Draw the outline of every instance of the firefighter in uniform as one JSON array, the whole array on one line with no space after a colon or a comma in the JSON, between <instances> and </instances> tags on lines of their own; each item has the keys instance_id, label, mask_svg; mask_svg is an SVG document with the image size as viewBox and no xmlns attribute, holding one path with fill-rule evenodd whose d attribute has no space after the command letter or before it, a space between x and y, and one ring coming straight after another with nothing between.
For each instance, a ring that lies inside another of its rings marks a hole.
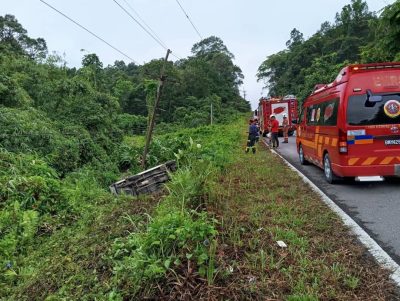
<instances>
[{"instance_id":1,"label":"firefighter in uniform","mask_svg":"<svg viewBox=\"0 0 400 301\"><path fill-rule=\"evenodd\" d=\"M248 138L246 150L246 153L248 153L251 148L253 154L257 153L256 152L255 144L258 136L259 135L259 131L258 128L255 123L254 120L250 120L250 123L248 133Z\"/></svg>"},{"instance_id":2,"label":"firefighter in uniform","mask_svg":"<svg viewBox=\"0 0 400 301\"><path fill-rule=\"evenodd\" d=\"M289 123L288 119L286 115L287 114L283 114L283 119L282 123L283 129L283 135L284 139L283 143L288 143L288 137Z\"/></svg>"}]
</instances>

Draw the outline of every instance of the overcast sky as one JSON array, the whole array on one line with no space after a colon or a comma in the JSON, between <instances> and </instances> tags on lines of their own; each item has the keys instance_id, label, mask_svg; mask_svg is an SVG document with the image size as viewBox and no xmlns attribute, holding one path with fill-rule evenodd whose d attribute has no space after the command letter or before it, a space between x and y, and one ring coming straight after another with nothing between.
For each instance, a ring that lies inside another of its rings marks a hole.
<instances>
[{"instance_id":1,"label":"overcast sky","mask_svg":"<svg viewBox=\"0 0 400 301\"><path fill-rule=\"evenodd\" d=\"M292 29L296 28L303 33L306 39L316 32L324 21L334 22L335 14L351 0L219 0L179 0L203 38L213 35L220 37L235 56L235 63L243 70L245 81L242 89L246 91L246 99L250 100L254 109L261 95L263 83L257 83L256 74L258 67L266 57L283 49ZM112 64L116 60L128 60L120 54L55 12L38 0L0 0L0 15L14 14L32 38L42 37L46 40L49 50L64 54L69 66L80 66L81 58L85 53L81 49L96 53L105 65ZM149 36L112 0L45 0L50 4L77 21L141 64L155 58L164 57L166 51ZM181 10L176 0L116 0L135 16L126 3L131 5L169 48L179 57L189 56L192 45L201 40ZM367 0L370 10L376 12L395 1L389 0Z\"/></svg>"}]
</instances>

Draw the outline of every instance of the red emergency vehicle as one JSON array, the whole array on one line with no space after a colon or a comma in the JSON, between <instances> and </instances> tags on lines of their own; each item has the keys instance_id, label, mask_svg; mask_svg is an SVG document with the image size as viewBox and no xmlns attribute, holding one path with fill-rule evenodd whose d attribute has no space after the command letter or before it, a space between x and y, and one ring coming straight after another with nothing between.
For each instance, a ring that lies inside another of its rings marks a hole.
<instances>
[{"instance_id":1,"label":"red emergency vehicle","mask_svg":"<svg viewBox=\"0 0 400 301\"><path fill-rule=\"evenodd\" d=\"M305 165L308 161L324 169L326 181L331 183L342 177L353 177L357 180L396 176L400 176L400 62L393 63L381 63L350 65L342 69L333 83L325 85L321 84L317 85L314 91L304 102L297 130L296 142L300 163Z\"/></svg>"},{"instance_id":2,"label":"red emergency vehicle","mask_svg":"<svg viewBox=\"0 0 400 301\"><path fill-rule=\"evenodd\" d=\"M297 105L297 100L295 96L291 95L288 95L282 98L261 98L259 102L258 113L260 129L264 137L269 131L270 115L274 114L280 125L279 130L279 134L282 135L282 126L283 116L286 115L289 121L289 130L288 134L291 136L296 128L293 122L297 120L298 116Z\"/></svg>"}]
</instances>

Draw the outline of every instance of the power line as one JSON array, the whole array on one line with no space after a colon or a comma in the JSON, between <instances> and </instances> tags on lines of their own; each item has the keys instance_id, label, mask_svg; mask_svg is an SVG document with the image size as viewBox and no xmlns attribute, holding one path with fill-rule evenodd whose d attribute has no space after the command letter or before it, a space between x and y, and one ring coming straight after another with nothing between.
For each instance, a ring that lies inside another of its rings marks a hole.
<instances>
[{"instance_id":1,"label":"power line","mask_svg":"<svg viewBox=\"0 0 400 301\"><path fill-rule=\"evenodd\" d=\"M194 29L197 33L201 40L203 39L203 38L199 31L191 20L189 16L182 6L178 0L176 0L176 1L187 18L191 24Z\"/></svg>"},{"instance_id":2,"label":"power line","mask_svg":"<svg viewBox=\"0 0 400 301\"><path fill-rule=\"evenodd\" d=\"M118 2L116 0L112 0L134 21L151 37L163 48L168 51L169 48L160 40L157 38L146 28L134 17ZM174 55L176 58L180 59L182 59L175 55ZM172 52L171 53L172 55Z\"/></svg>"},{"instance_id":3,"label":"power line","mask_svg":"<svg viewBox=\"0 0 400 301\"><path fill-rule=\"evenodd\" d=\"M101 41L106 44L110 47L124 56L136 64L138 64L136 61L126 54L106 41L102 38L74 20L54 7L49 4L43 0L38 0L40 1L49 7L63 16L75 24Z\"/></svg>"},{"instance_id":4,"label":"power line","mask_svg":"<svg viewBox=\"0 0 400 301\"><path fill-rule=\"evenodd\" d=\"M152 33L164 47L164 48L168 48L164 42L162 40L155 32L143 19L135 9L131 6L127 0L123 0L128 7L129 7L132 12L134 12L139 19Z\"/></svg>"}]
</instances>

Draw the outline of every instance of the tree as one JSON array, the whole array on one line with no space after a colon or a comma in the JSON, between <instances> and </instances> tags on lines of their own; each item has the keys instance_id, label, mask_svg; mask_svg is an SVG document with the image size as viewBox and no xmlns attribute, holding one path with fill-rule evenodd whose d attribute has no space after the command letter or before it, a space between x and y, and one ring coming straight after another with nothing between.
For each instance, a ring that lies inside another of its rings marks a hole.
<instances>
[{"instance_id":1,"label":"tree","mask_svg":"<svg viewBox=\"0 0 400 301\"><path fill-rule=\"evenodd\" d=\"M84 67L80 70L82 75L86 77L89 81L91 81L94 87L96 88L100 88L102 87L100 81L102 81L102 77L101 79L103 65L99 58L96 54L92 53L93 54L88 54L83 56L82 63L82 67Z\"/></svg>"},{"instance_id":2,"label":"tree","mask_svg":"<svg viewBox=\"0 0 400 301\"><path fill-rule=\"evenodd\" d=\"M383 10L380 18L371 23L372 31L372 41L362 48L362 52L361 54L363 62L371 62L376 61L380 62L387 61L400 61L400 1L396 0L393 4L386 6Z\"/></svg>"},{"instance_id":3,"label":"tree","mask_svg":"<svg viewBox=\"0 0 400 301\"><path fill-rule=\"evenodd\" d=\"M286 46L290 49L302 44L304 41L303 34L295 28L291 31L290 35L290 39L286 42Z\"/></svg>"},{"instance_id":4,"label":"tree","mask_svg":"<svg viewBox=\"0 0 400 301\"><path fill-rule=\"evenodd\" d=\"M193 45L191 52L196 56L205 56L214 54L218 53L222 53L226 55L233 60L234 56L231 52L228 51L228 50L221 39L217 37L213 36L211 36Z\"/></svg>"},{"instance_id":5,"label":"tree","mask_svg":"<svg viewBox=\"0 0 400 301\"><path fill-rule=\"evenodd\" d=\"M265 61L259 66L257 75L258 79L265 81L265 87L269 89L270 95L277 96L281 96L289 94L294 94L303 97L310 90L312 85L311 81L315 80L315 84L330 78L333 69L341 65L345 62L356 62L360 60L361 56L360 50L371 41L370 26L376 19L375 15L369 11L366 2L361 0L352 0L350 4L343 7L341 12L336 14L335 24L324 22L316 33L308 39L304 40L303 36L297 29L293 29L290 34L290 38L287 42L287 49L267 57ZM326 73L319 67L323 67L326 71Z\"/></svg>"},{"instance_id":6,"label":"tree","mask_svg":"<svg viewBox=\"0 0 400 301\"><path fill-rule=\"evenodd\" d=\"M3 16L5 17L0 16L0 50L14 53L20 55L25 55L31 58L36 59L45 59L47 52L47 48L45 40L41 38L35 39L31 38L27 35L27 31L22 26L13 15L7 15Z\"/></svg>"}]
</instances>

